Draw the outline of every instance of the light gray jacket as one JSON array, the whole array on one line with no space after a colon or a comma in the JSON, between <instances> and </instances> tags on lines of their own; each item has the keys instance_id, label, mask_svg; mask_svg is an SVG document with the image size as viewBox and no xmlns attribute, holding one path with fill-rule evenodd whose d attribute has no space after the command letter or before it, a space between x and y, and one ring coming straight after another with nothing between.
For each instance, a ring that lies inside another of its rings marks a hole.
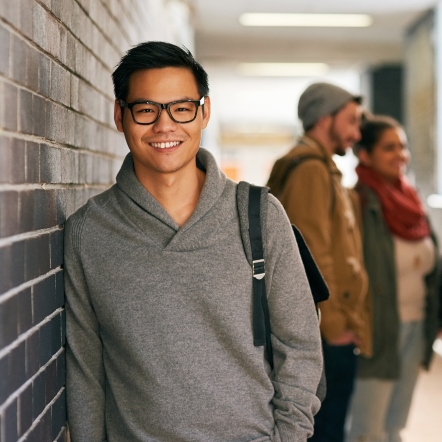
<instances>
[{"instance_id":1,"label":"light gray jacket","mask_svg":"<svg viewBox=\"0 0 442 442\"><path fill-rule=\"evenodd\" d=\"M293 233L283 208L274 197L269 196L266 236L266 281L271 321L275 368L271 376L261 347L254 347L252 331L252 275L242 244L235 195L237 186L220 171L210 153L201 148L197 160L206 171L206 180L196 209L184 226L179 227L162 207L143 187L134 174L132 156L128 154L113 187L92 199L69 219L66 225L65 252L67 340L67 383L68 413L72 442L116 441L209 442L244 441L306 441L313 428L313 416L321 405L314 393L320 378L322 363L319 331L314 306Z\"/></svg>"}]
</instances>

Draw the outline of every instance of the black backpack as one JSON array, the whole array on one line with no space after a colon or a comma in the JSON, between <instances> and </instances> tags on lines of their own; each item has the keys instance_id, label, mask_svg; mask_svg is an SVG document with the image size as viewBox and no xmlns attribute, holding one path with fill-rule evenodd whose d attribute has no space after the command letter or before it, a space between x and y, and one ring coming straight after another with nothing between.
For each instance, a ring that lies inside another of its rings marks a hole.
<instances>
[{"instance_id":1,"label":"black backpack","mask_svg":"<svg viewBox=\"0 0 442 442\"><path fill-rule=\"evenodd\" d=\"M244 206L244 198L248 198L247 204L248 216L246 220L239 209L242 239L248 259L252 267L253 281L253 333L255 346L265 346L269 364L273 370L273 353L270 335L270 321L265 284L265 262L263 246L263 235L262 226L266 224L264 217L267 212L261 208L267 203L269 188L255 186L243 181L238 184L237 195L237 207ZM293 231L300 253L315 304L329 299L329 290L300 231L292 224ZM325 398L325 379L323 371L321 381L318 387L317 394L321 401ZM243 236L247 230L249 235L247 239Z\"/></svg>"}]
</instances>

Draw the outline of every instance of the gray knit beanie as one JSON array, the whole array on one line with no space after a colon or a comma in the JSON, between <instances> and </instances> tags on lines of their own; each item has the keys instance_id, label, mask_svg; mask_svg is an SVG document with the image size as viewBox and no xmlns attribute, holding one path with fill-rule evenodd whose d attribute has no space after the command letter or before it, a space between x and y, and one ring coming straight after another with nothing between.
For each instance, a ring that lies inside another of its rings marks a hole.
<instances>
[{"instance_id":1,"label":"gray knit beanie","mask_svg":"<svg viewBox=\"0 0 442 442\"><path fill-rule=\"evenodd\" d=\"M345 106L348 102L353 101L360 103L362 102L362 96L354 95L338 86L328 83L316 83L311 85L304 91L299 100L298 107L298 117L302 122L304 130L308 130L312 128L321 117L333 114Z\"/></svg>"}]
</instances>

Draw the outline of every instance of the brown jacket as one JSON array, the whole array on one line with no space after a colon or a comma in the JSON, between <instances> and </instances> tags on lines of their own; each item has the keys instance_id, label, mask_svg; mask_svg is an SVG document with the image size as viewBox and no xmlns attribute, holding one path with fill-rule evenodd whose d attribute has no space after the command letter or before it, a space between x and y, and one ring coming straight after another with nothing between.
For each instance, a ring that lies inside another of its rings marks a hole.
<instances>
[{"instance_id":1,"label":"brown jacket","mask_svg":"<svg viewBox=\"0 0 442 442\"><path fill-rule=\"evenodd\" d=\"M274 164L268 184L272 192L282 203L291 222L300 229L330 289L330 299L320 304L321 314L321 331L325 340L337 338L346 330L354 331L362 342L360 349L363 354L367 355L371 354L371 338L367 290L368 280L363 264L362 244L358 219L360 214L356 198L341 183L342 175L331 157L322 146L308 136L303 136L296 147ZM281 185L285 172L294 159L301 156L317 157L300 162Z\"/></svg>"}]
</instances>

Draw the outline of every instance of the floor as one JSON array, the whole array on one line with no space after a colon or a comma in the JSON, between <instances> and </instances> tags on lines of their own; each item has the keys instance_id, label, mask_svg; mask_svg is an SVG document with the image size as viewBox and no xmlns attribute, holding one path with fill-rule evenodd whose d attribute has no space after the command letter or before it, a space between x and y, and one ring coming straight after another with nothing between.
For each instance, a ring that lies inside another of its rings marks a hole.
<instances>
[{"instance_id":1,"label":"floor","mask_svg":"<svg viewBox=\"0 0 442 442\"><path fill-rule=\"evenodd\" d=\"M440 354L436 354L429 372L423 371L420 375L413 400L412 406L407 427L403 432L403 442L442 442L442 432L441 428L442 418L442 340L438 340L440 350Z\"/></svg>"}]
</instances>

